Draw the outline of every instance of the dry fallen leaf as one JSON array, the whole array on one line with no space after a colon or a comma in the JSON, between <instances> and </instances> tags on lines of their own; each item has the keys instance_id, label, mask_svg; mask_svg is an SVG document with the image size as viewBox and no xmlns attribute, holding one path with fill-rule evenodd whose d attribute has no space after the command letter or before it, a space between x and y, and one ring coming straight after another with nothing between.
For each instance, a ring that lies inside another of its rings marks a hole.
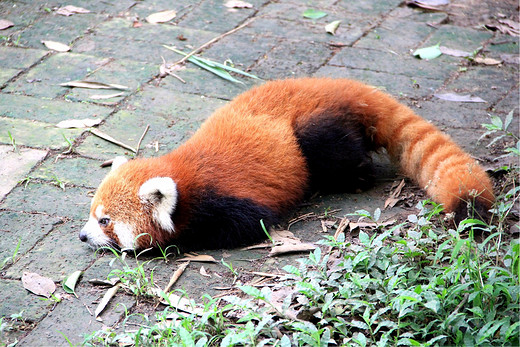
<instances>
[{"instance_id":1,"label":"dry fallen leaf","mask_svg":"<svg viewBox=\"0 0 520 347\"><path fill-rule=\"evenodd\" d=\"M56 285L52 279L42 276L36 273L24 272L21 279L23 284L24 288L37 295L44 296L48 298L52 295L56 289Z\"/></svg>"},{"instance_id":2,"label":"dry fallen leaf","mask_svg":"<svg viewBox=\"0 0 520 347\"><path fill-rule=\"evenodd\" d=\"M339 26L341 22L340 20L337 20L330 23L325 26L325 31L330 34L333 35L335 35L335 33Z\"/></svg>"},{"instance_id":3,"label":"dry fallen leaf","mask_svg":"<svg viewBox=\"0 0 520 347\"><path fill-rule=\"evenodd\" d=\"M225 7L232 8L253 8L253 5L244 1L236 0L228 0L224 5Z\"/></svg>"},{"instance_id":4,"label":"dry fallen leaf","mask_svg":"<svg viewBox=\"0 0 520 347\"><path fill-rule=\"evenodd\" d=\"M205 262L218 262L212 256L208 255L189 254L185 254L185 257L181 259L178 259L178 261L186 261Z\"/></svg>"},{"instance_id":5,"label":"dry fallen leaf","mask_svg":"<svg viewBox=\"0 0 520 347\"><path fill-rule=\"evenodd\" d=\"M394 219L395 220L391 220L384 222L380 223L370 222L351 222L349 225L350 231L352 231L357 228L376 228L381 226L385 227L390 225L395 224L396 220Z\"/></svg>"},{"instance_id":6,"label":"dry fallen leaf","mask_svg":"<svg viewBox=\"0 0 520 347\"><path fill-rule=\"evenodd\" d=\"M72 5L68 5L63 7L62 7L57 10L56 13L60 15L66 16L70 16L74 14L79 14L90 13L90 11L86 9L79 7L77 7Z\"/></svg>"},{"instance_id":7,"label":"dry fallen leaf","mask_svg":"<svg viewBox=\"0 0 520 347\"><path fill-rule=\"evenodd\" d=\"M489 65L498 65L502 63L502 60L499 60L491 58L485 58L477 57L473 60L476 62L480 64Z\"/></svg>"},{"instance_id":8,"label":"dry fallen leaf","mask_svg":"<svg viewBox=\"0 0 520 347\"><path fill-rule=\"evenodd\" d=\"M107 84L99 82L89 81L85 81L81 80L83 81L73 81L62 83L61 82L60 86L69 87L74 87L92 89L112 89L125 90L130 89L127 87L122 85L114 84Z\"/></svg>"},{"instance_id":9,"label":"dry fallen leaf","mask_svg":"<svg viewBox=\"0 0 520 347\"><path fill-rule=\"evenodd\" d=\"M442 11L442 6L447 5L451 2L448 0L411 0L407 2L407 4L408 5L416 6L424 9L438 11Z\"/></svg>"},{"instance_id":10,"label":"dry fallen leaf","mask_svg":"<svg viewBox=\"0 0 520 347\"><path fill-rule=\"evenodd\" d=\"M146 17L146 21L152 24L162 23L167 22L171 20L176 17L176 11L174 10L165 10L167 11L163 11L151 14L150 15Z\"/></svg>"},{"instance_id":11,"label":"dry fallen leaf","mask_svg":"<svg viewBox=\"0 0 520 347\"><path fill-rule=\"evenodd\" d=\"M448 55L456 57L468 57L472 54L470 52L460 51L462 50L452 49L444 46L440 46L439 48L442 54Z\"/></svg>"},{"instance_id":12,"label":"dry fallen leaf","mask_svg":"<svg viewBox=\"0 0 520 347\"><path fill-rule=\"evenodd\" d=\"M394 207L397 202L401 200L399 197L403 188L405 184L404 178L390 195L390 197L386 199L386 200L384 204L384 210L388 207Z\"/></svg>"},{"instance_id":13,"label":"dry fallen leaf","mask_svg":"<svg viewBox=\"0 0 520 347\"><path fill-rule=\"evenodd\" d=\"M201 265L201 269L200 267L199 273L203 276L207 277L211 277L211 276L206 270L203 265L202 267Z\"/></svg>"},{"instance_id":14,"label":"dry fallen leaf","mask_svg":"<svg viewBox=\"0 0 520 347\"><path fill-rule=\"evenodd\" d=\"M460 95L453 93L445 93L443 94L434 94L434 96L440 99L449 101L460 102L470 102L481 103L485 103L487 102L479 97L468 95Z\"/></svg>"},{"instance_id":15,"label":"dry fallen leaf","mask_svg":"<svg viewBox=\"0 0 520 347\"><path fill-rule=\"evenodd\" d=\"M178 268L173 274L170 279L168 284L167 285L164 290L164 293L167 293L176 282L178 279L183 273L186 268L189 264L189 261L187 261L179 266Z\"/></svg>"},{"instance_id":16,"label":"dry fallen leaf","mask_svg":"<svg viewBox=\"0 0 520 347\"><path fill-rule=\"evenodd\" d=\"M61 128L85 128L92 127L101 123L102 119L72 119L70 120L66 120L62 121L57 124L56 123L56 127Z\"/></svg>"},{"instance_id":17,"label":"dry fallen leaf","mask_svg":"<svg viewBox=\"0 0 520 347\"><path fill-rule=\"evenodd\" d=\"M119 288L120 288L121 284L118 284L113 287L107 290L102 299L96 308L95 313L95 318L98 319L99 314L104 310Z\"/></svg>"},{"instance_id":18,"label":"dry fallen leaf","mask_svg":"<svg viewBox=\"0 0 520 347\"><path fill-rule=\"evenodd\" d=\"M122 96L125 94L122 92L118 92L120 93L108 94L100 94L92 95L91 94L90 99L97 100L101 100L113 98Z\"/></svg>"},{"instance_id":19,"label":"dry fallen leaf","mask_svg":"<svg viewBox=\"0 0 520 347\"><path fill-rule=\"evenodd\" d=\"M70 46L67 45L59 42L46 40L41 42L48 48L59 52L66 52L70 50L71 49Z\"/></svg>"},{"instance_id":20,"label":"dry fallen leaf","mask_svg":"<svg viewBox=\"0 0 520 347\"><path fill-rule=\"evenodd\" d=\"M0 19L0 30L3 30L8 28L14 26L14 23L8 20Z\"/></svg>"},{"instance_id":21,"label":"dry fallen leaf","mask_svg":"<svg viewBox=\"0 0 520 347\"><path fill-rule=\"evenodd\" d=\"M88 282L94 285L113 286L119 282L121 278L115 277L109 280L107 279L99 279L95 278L88 280Z\"/></svg>"},{"instance_id":22,"label":"dry fallen leaf","mask_svg":"<svg viewBox=\"0 0 520 347\"><path fill-rule=\"evenodd\" d=\"M297 244L285 244L278 246L274 246L271 250L269 254L269 256L274 256L289 253L298 252L302 252L314 250L316 247L315 245L307 243L299 243Z\"/></svg>"},{"instance_id":23,"label":"dry fallen leaf","mask_svg":"<svg viewBox=\"0 0 520 347\"><path fill-rule=\"evenodd\" d=\"M173 293L171 293L166 295L167 299L162 298L161 303L168 305L182 311L196 314L200 316L204 313L203 309L200 307L192 305L189 299L185 298Z\"/></svg>"}]
</instances>

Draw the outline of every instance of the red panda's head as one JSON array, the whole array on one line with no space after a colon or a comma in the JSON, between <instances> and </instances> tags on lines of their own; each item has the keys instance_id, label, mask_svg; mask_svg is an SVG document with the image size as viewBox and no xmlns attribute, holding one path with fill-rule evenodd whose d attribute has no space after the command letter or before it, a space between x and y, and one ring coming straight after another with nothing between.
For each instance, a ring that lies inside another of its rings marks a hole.
<instances>
[{"instance_id":1,"label":"red panda's head","mask_svg":"<svg viewBox=\"0 0 520 347\"><path fill-rule=\"evenodd\" d=\"M117 158L113 163L111 172L107 175L99 187L91 203L89 220L81 230L79 238L93 248L105 247L115 247L121 249L142 249L150 246L150 241L159 241L167 235L175 233L172 217L177 201L177 187L172 178L152 175L152 165L151 160L134 160L127 163L125 158Z\"/></svg>"}]
</instances>

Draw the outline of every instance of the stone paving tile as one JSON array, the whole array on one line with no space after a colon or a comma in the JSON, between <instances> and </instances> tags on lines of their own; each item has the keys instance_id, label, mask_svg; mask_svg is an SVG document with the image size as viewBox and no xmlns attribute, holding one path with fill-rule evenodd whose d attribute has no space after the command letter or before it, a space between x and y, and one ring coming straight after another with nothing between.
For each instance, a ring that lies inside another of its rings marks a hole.
<instances>
[{"instance_id":1,"label":"stone paving tile","mask_svg":"<svg viewBox=\"0 0 520 347\"><path fill-rule=\"evenodd\" d=\"M34 120L45 123L56 124L62 121L72 119L82 119L86 118L99 119L103 119L107 117L112 110L110 108L102 107L90 104L69 102L60 100L52 100L35 97L13 94L0 94L0 116L5 117L19 119Z\"/></svg>"},{"instance_id":2,"label":"stone paving tile","mask_svg":"<svg viewBox=\"0 0 520 347\"><path fill-rule=\"evenodd\" d=\"M34 322L38 322L47 315L48 310L53 306L53 302L49 300L45 300L30 293L24 289L20 280L10 280L0 279L0 291L3 293L9 293L9 300L2 300L0 303L0 317L9 317L14 314L22 313L22 317L27 320Z\"/></svg>"},{"instance_id":3,"label":"stone paving tile","mask_svg":"<svg viewBox=\"0 0 520 347\"><path fill-rule=\"evenodd\" d=\"M36 63L42 58L49 53L47 50L35 49L23 49L12 47L0 47L0 55L2 58L0 61L0 68L7 68L22 69L27 68Z\"/></svg>"},{"instance_id":4,"label":"stone paving tile","mask_svg":"<svg viewBox=\"0 0 520 347\"><path fill-rule=\"evenodd\" d=\"M21 258L51 231L55 224L59 223L60 219L42 214L25 213L6 211L0 211L0 235L2 235L2 242L0 245L0 260L2 261L8 257L12 258L15 254L15 259Z\"/></svg>"},{"instance_id":5,"label":"stone paving tile","mask_svg":"<svg viewBox=\"0 0 520 347\"><path fill-rule=\"evenodd\" d=\"M417 98L429 96L444 84L442 80L419 77L414 78L407 76L375 71L356 69L350 69L342 67L328 65L321 68L316 72L316 76L325 77L348 78L362 80L364 82L382 89L391 94L398 97L406 97Z\"/></svg>"},{"instance_id":6,"label":"stone paving tile","mask_svg":"<svg viewBox=\"0 0 520 347\"><path fill-rule=\"evenodd\" d=\"M196 6L178 22L180 26L202 30L211 31L219 33L223 33L228 31L239 25L255 12L255 9L242 9L238 11L225 7L223 2L219 0L208 0L200 3ZM252 4L257 4L262 3L262 1L251 1Z\"/></svg>"},{"instance_id":7,"label":"stone paving tile","mask_svg":"<svg viewBox=\"0 0 520 347\"><path fill-rule=\"evenodd\" d=\"M375 49L405 54L416 48L436 30L432 27L427 25L427 23L440 23L446 19L446 15L441 13L427 13L415 10L406 7L404 8L398 8L391 13L378 27L371 31L354 45L354 47Z\"/></svg>"},{"instance_id":8,"label":"stone paving tile","mask_svg":"<svg viewBox=\"0 0 520 347\"><path fill-rule=\"evenodd\" d=\"M452 72L459 70L460 59L456 60L449 57L442 56L434 61L421 60L412 56L410 53L400 54L387 51L381 51L370 49L363 49L346 47L332 57L328 64L334 66L357 69L367 70L404 75L412 77L423 77L431 79L444 80L448 78Z\"/></svg>"},{"instance_id":9,"label":"stone paving tile","mask_svg":"<svg viewBox=\"0 0 520 347\"><path fill-rule=\"evenodd\" d=\"M53 13L45 13L41 18L30 26L20 32L20 36L19 44L23 46L35 48L43 48L42 40L56 41L65 44L69 45L78 37L84 34L92 26L105 20L106 16L93 13L81 14L70 16L64 16Z\"/></svg>"},{"instance_id":10,"label":"stone paving tile","mask_svg":"<svg viewBox=\"0 0 520 347\"><path fill-rule=\"evenodd\" d=\"M47 155L47 151L25 148L15 148L11 145L0 145L0 157L2 161L2 165L0 167L0 202L5 195L15 187L18 182L25 178L25 175L40 161Z\"/></svg>"},{"instance_id":11,"label":"stone paving tile","mask_svg":"<svg viewBox=\"0 0 520 347\"><path fill-rule=\"evenodd\" d=\"M2 68L2 70L0 70L0 87L5 84L11 79L13 78L21 72L22 71L18 69Z\"/></svg>"},{"instance_id":12,"label":"stone paving tile","mask_svg":"<svg viewBox=\"0 0 520 347\"><path fill-rule=\"evenodd\" d=\"M491 105L497 103L503 95L507 94L513 87L518 86L518 76L515 76L514 70L512 70L508 67L486 67L476 66L478 67L473 67L466 72L462 74L453 82L446 86L446 91L453 91L462 94L469 94L481 97Z\"/></svg>"},{"instance_id":13,"label":"stone paving tile","mask_svg":"<svg viewBox=\"0 0 520 347\"><path fill-rule=\"evenodd\" d=\"M83 80L121 85L127 87L123 92L123 96L111 98L110 103L118 101L132 91L139 89L143 85L159 73L158 66L146 63L137 62L130 60L115 60L108 63L90 74ZM103 104L107 103L107 99L93 99L97 96L101 96L112 95L121 93L121 90L106 90L79 88L71 88L65 96L66 100L79 101L86 101Z\"/></svg>"},{"instance_id":14,"label":"stone paving tile","mask_svg":"<svg viewBox=\"0 0 520 347\"><path fill-rule=\"evenodd\" d=\"M11 143L10 133L17 145L23 145L38 148L60 149L61 148L65 149L68 147L68 143L64 137L72 141L82 133L83 131L79 129L62 129L56 128L52 125L36 121L21 119L16 119L0 116L0 127L3 131L0 132L0 143Z\"/></svg>"},{"instance_id":15,"label":"stone paving tile","mask_svg":"<svg viewBox=\"0 0 520 347\"><path fill-rule=\"evenodd\" d=\"M63 190L57 186L49 184L33 183L29 182L29 184L23 186L19 186L12 190L10 194L6 197L1 206L2 208L17 211L44 213L54 216L71 218L79 220L87 218L90 205L90 199L86 194L91 190L83 188L69 187Z\"/></svg>"},{"instance_id":16,"label":"stone paving tile","mask_svg":"<svg viewBox=\"0 0 520 347\"><path fill-rule=\"evenodd\" d=\"M100 168L100 161L84 158L77 156L63 156L62 155L49 157L29 175L33 178L42 179L51 182L61 182L66 185L73 185L84 186L93 188L97 188L101 181L108 171L106 168ZM90 174L85 175L85 171Z\"/></svg>"},{"instance_id":17,"label":"stone paving tile","mask_svg":"<svg viewBox=\"0 0 520 347\"><path fill-rule=\"evenodd\" d=\"M178 71L177 75L184 79L187 83L183 83L176 79L170 76L162 80L161 85L163 88L169 90L173 93L187 93L206 96L219 99L230 100L237 95L249 89L254 85L261 83L260 81L245 77L236 77L244 83L231 83L204 70L188 65L185 69Z\"/></svg>"},{"instance_id":18,"label":"stone paving tile","mask_svg":"<svg viewBox=\"0 0 520 347\"><path fill-rule=\"evenodd\" d=\"M89 56L83 54L67 53L59 53L50 57L19 78L14 82L10 83L4 90L4 92L10 92L21 93L27 95L52 98L66 94L69 89L58 84L75 80L80 80L86 77L89 73L106 64L110 61L106 58L102 58Z\"/></svg>"},{"instance_id":19,"label":"stone paving tile","mask_svg":"<svg viewBox=\"0 0 520 347\"><path fill-rule=\"evenodd\" d=\"M92 256L93 252L78 241L78 235L83 223L75 221L71 221L55 226L53 229L43 240L39 242L21 259L6 270L5 277L9 279L20 279L24 271L35 272L43 276L48 277L56 282L60 282L67 276L77 270L85 270L93 261ZM83 215L88 216L88 212Z\"/></svg>"}]
</instances>

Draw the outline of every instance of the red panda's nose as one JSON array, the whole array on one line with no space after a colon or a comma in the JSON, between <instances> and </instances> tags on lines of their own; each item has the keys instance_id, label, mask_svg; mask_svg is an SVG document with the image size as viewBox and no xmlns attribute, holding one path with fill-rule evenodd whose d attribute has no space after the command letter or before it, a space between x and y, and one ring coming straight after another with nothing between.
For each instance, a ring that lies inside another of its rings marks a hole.
<instances>
[{"instance_id":1,"label":"red panda's nose","mask_svg":"<svg viewBox=\"0 0 520 347\"><path fill-rule=\"evenodd\" d=\"M86 242L88 240L87 233L85 229L83 229L80 231L79 238L82 242Z\"/></svg>"}]
</instances>

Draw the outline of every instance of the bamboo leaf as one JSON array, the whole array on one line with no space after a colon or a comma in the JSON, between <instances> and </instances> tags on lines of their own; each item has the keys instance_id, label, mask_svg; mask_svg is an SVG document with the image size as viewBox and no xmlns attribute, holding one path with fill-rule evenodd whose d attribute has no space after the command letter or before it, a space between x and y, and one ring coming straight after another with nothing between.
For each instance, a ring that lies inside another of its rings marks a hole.
<instances>
[{"instance_id":1,"label":"bamboo leaf","mask_svg":"<svg viewBox=\"0 0 520 347\"><path fill-rule=\"evenodd\" d=\"M62 284L63 288L66 292L70 294L74 294L77 298L77 294L75 292L75 287L79 279L82 274L82 271L76 271L72 273L72 274L65 278Z\"/></svg>"}]
</instances>

